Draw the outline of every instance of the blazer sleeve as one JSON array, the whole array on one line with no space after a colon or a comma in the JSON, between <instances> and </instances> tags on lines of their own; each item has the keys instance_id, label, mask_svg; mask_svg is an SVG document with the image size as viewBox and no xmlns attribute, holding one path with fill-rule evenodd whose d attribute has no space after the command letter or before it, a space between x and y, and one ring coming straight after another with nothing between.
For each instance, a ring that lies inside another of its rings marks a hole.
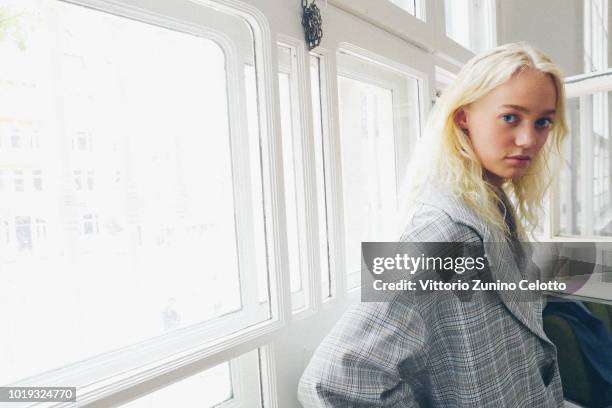
<instances>
[{"instance_id":1,"label":"blazer sleeve","mask_svg":"<svg viewBox=\"0 0 612 408\"><path fill-rule=\"evenodd\" d=\"M425 369L427 350L427 334L426 325L415 309L399 302L360 303L347 311L331 332L319 346L304 373L299 384L298 397L304 407L418 407L417 393L419 372Z\"/></svg>"},{"instance_id":2,"label":"blazer sleeve","mask_svg":"<svg viewBox=\"0 0 612 408\"><path fill-rule=\"evenodd\" d=\"M400 408L427 405L426 371L429 342L428 326L414 303L406 302L399 296L388 302L361 303L354 306L347 311L316 350L300 381L298 392L298 398L304 407L391 407ZM443 211L421 208L412 218L408 227L402 236L401 241L435 241L440 242L479 241L478 235L468 227L454 222Z\"/></svg>"}]
</instances>

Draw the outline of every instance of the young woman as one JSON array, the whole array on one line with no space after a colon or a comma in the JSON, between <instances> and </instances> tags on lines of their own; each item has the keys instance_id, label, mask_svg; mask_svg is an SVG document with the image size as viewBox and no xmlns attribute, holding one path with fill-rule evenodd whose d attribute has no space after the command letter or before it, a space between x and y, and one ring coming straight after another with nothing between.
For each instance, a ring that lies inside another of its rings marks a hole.
<instances>
[{"instance_id":1,"label":"young woman","mask_svg":"<svg viewBox=\"0 0 612 408\"><path fill-rule=\"evenodd\" d=\"M412 167L409 196L410 207L409 220L401 241L466 242L482 243L493 280L518 282L524 275L515 244L526 239L538 223L538 213L553 170L553 152L559 153L566 132L564 87L560 72L547 56L524 42L501 46L476 56L465 65L454 82L442 95L431 112L421 146ZM299 399L307 407L556 407L564 405L555 347L542 331L542 296L526 301L514 291L500 291L491 297L483 292L475 292L470 301L436 292L428 294L425 301L405 302L397 298L387 302L361 303L347 311L316 351L300 382ZM515 209L507 195L514 199Z\"/></svg>"}]
</instances>

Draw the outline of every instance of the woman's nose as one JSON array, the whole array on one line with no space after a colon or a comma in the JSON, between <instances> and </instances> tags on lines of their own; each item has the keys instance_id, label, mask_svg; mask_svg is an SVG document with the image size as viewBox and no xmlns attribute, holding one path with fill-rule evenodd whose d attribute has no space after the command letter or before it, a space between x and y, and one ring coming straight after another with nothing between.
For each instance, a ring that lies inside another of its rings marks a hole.
<instances>
[{"instance_id":1,"label":"woman's nose","mask_svg":"<svg viewBox=\"0 0 612 408\"><path fill-rule=\"evenodd\" d=\"M520 129L515 141L516 145L521 147L528 148L534 147L537 143L538 135L538 130L530 126Z\"/></svg>"}]
</instances>

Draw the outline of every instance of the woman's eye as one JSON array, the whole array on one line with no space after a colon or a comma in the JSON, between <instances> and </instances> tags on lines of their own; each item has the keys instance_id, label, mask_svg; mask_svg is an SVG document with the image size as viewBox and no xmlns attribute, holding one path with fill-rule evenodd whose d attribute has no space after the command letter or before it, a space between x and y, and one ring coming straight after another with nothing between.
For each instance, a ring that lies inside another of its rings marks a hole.
<instances>
[{"instance_id":1,"label":"woman's eye","mask_svg":"<svg viewBox=\"0 0 612 408\"><path fill-rule=\"evenodd\" d=\"M518 120L517 119L516 115L512 114L506 114L502 116L502 118L505 122L510 123L514 123Z\"/></svg>"},{"instance_id":2,"label":"woman's eye","mask_svg":"<svg viewBox=\"0 0 612 408\"><path fill-rule=\"evenodd\" d=\"M552 124L553 123L550 119L546 118L543 118L536 121L536 127L539 128L549 128Z\"/></svg>"}]
</instances>

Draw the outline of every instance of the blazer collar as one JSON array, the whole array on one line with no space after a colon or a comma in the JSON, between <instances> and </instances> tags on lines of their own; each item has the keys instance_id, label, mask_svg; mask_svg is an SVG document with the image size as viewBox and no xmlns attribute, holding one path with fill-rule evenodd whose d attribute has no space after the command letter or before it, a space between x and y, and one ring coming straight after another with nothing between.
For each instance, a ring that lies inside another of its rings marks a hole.
<instances>
[{"instance_id":1,"label":"blazer collar","mask_svg":"<svg viewBox=\"0 0 612 408\"><path fill-rule=\"evenodd\" d=\"M483 240L484 250L488 260L493 278L505 282L513 282L517 283L524 278L511 250L508 244L503 242L496 242L488 225L462 200L451 193L438 187L430 187L417 201L443 210L454 222L466 225L474 230ZM544 333L541 316L543 305L542 301L528 301L521 297L518 291L498 291L499 296L506 307L522 324L547 343L552 344ZM503 198L509 202L504 193Z\"/></svg>"}]
</instances>

